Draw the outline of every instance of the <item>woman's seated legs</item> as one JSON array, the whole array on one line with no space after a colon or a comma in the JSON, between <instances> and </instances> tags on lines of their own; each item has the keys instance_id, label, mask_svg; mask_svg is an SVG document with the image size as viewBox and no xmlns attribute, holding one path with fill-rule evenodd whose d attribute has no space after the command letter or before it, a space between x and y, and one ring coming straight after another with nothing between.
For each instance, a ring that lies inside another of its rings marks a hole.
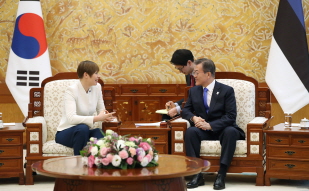
<instances>
[{"instance_id":1,"label":"woman's seated legs","mask_svg":"<svg viewBox=\"0 0 309 191\"><path fill-rule=\"evenodd\" d=\"M70 147L74 149L74 155L80 155L80 150L82 150L89 140L90 137L93 137L102 138L103 136L99 129L90 130L88 126L84 124L80 124L67 129L66 129L62 131L58 131L56 135L56 142L65 146Z\"/></svg>"},{"instance_id":2,"label":"woman's seated legs","mask_svg":"<svg viewBox=\"0 0 309 191\"><path fill-rule=\"evenodd\" d=\"M89 135L89 139L90 137L94 137L98 139L99 139L104 137L101 131L101 129L97 128L93 129L91 129Z\"/></svg>"}]
</instances>

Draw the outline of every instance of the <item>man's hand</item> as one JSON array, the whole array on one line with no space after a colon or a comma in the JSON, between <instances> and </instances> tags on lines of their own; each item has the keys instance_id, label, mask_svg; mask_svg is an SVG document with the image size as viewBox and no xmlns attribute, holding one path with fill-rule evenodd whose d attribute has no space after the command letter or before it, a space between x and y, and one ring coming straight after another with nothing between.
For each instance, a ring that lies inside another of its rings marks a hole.
<instances>
[{"instance_id":1,"label":"man's hand","mask_svg":"<svg viewBox=\"0 0 309 191\"><path fill-rule=\"evenodd\" d=\"M172 101L168 101L165 105L167 111L169 111L171 109L176 108L176 106L174 102Z\"/></svg>"},{"instance_id":2,"label":"man's hand","mask_svg":"<svg viewBox=\"0 0 309 191\"><path fill-rule=\"evenodd\" d=\"M198 122L205 122L205 120L203 118L195 116L193 116L192 120L194 123L195 124Z\"/></svg>"},{"instance_id":3,"label":"man's hand","mask_svg":"<svg viewBox=\"0 0 309 191\"><path fill-rule=\"evenodd\" d=\"M176 107L173 108L169 110L168 109L168 114L166 115L170 115L168 116L173 117L177 115L178 114L177 111Z\"/></svg>"},{"instance_id":4,"label":"man's hand","mask_svg":"<svg viewBox=\"0 0 309 191\"><path fill-rule=\"evenodd\" d=\"M209 123L207 123L204 119L200 117L194 116L192 119L193 123L194 121L195 126L203 130L212 130L212 129Z\"/></svg>"},{"instance_id":5,"label":"man's hand","mask_svg":"<svg viewBox=\"0 0 309 191\"><path fill-rule=\"evenodd\" d=\"M203 130L212 130L212 129L209 123L208 123L204 121L205 122L199 122L195 123L195 126Z\"/></svg>"}]
</instances>

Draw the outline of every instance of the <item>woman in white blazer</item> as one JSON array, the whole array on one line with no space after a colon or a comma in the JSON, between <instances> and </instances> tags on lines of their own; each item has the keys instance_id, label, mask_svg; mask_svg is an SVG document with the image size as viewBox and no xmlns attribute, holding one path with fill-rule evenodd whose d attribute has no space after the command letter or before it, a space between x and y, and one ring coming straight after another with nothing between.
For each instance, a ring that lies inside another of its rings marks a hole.
<instances>
[{"instance_id":1,"label":"woman in white blazer","mask_svg":"<svg viewBox=\"0 0 309 191\"><path fill-rule=\"evenodd\" d=\"M56 142L65 146L70 147L74 149L74 155L79 155L80 152L87 143L90 137L102 138L103 136L99 128L92 129L94 122L101 121L111 121L115 118L112 115L116 112L109 113L105 108L102 95L101 86L98 82L99 78L99 68L97 64L91 61L83 61L78 65L77 72L79 80L76 84L69 86L65 93L64 98L63 115L60 122L58 128L57 126ZM96 111L99 115L93 116L93 115Z\"/></svg>"}]
</instances>

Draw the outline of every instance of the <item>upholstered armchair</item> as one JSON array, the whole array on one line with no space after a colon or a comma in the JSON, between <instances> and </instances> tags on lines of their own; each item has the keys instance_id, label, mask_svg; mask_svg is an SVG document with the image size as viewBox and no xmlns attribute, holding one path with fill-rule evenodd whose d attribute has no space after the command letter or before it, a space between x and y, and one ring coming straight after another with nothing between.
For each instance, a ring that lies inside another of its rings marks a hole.
<instances>
[{"instance_id":1,"label":"upholstered armchair","mask_svg":"<svg viewBox=\"0 0 309 191\"><path fill-rule=\"evenodd\" d=\"M266 87L259 87L258 83L254 78L248 77L241 73L235 72L216 72L216 79L217 81L228 85L234 88L237 105L237 117L236 121L237 125L245 131L246 135L246 140L237 140L236 148L232 162L228 172L232 173L253 172L257 174L256 181L256 185L264 185L265 149L263 129L268 127L271 118L270 111L270 90ZM171 135L172 136L171 143L172 154L185 155L184 136L186 129L190 127L189 122L181 118L171 120L169 124L172 130ZM201 141L201 158L210 161L211 166L208 172L217 172L219 169L219 161L221 150L221 146L219 141ZM185 101L188 93L188 87L185 93Z\"/></svg>"},{"instance_id":2,"label":"upholstered armchair","mask_svg":"<svg viewBox=\"0 0 309 191\"><path fill-rule=\"evenodd\" d=\"M29 185L33 184L33 179L31 166L34 162L54 157L65 156L73 156L73 149L62 145L55 142L55 136L60 119L62 115L63 95L68 86L74 83L78 80L77 72L66 72L64 73L59 73L52 77L46 78L42 83L40 88L32 88L30 91L30 99L28 117L25 123L26 129L26 142L27 146L26 163L26 184ZM115 94L113 87L106 87L102 80L98 80L102 87L103 97L106 109L111 113L113 110ZM113 122L103 123L103 128L101 123L97 122L94 126L94 128L113 129L117 132L118 122Z\"/></svg>"}]
</instances>

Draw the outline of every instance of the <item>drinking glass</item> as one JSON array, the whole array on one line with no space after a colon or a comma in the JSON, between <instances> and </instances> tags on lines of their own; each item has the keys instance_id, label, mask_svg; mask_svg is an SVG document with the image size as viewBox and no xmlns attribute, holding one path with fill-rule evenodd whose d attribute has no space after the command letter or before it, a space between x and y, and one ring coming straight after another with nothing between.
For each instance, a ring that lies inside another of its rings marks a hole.
<instances>
[{"instance_id":1,"label":"drinking glass","mask_svg":"<svg viewBox=\"0 0 309 191\"><path fill-rule=\"evenodd\" d=\"M285 115L285 124L284 122L285 127L291 127L292 125L292 114L290 113L284 113Z\"/></svg>"}]
</instances>

